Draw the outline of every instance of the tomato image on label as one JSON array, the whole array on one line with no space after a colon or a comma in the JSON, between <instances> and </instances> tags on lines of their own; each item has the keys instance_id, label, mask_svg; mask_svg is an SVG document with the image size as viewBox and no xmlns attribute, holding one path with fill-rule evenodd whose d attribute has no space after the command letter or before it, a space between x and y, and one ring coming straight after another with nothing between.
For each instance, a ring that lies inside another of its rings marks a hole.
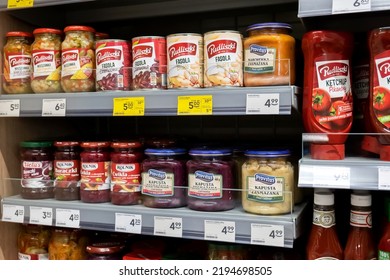
<instances>
[{"instance_id":1,"label":"tomato image on label","mask_svg":"<svg viewBox=\"0 0 390 280\"><path fill-rule=\"evenodd\" d=\"M315 88L313 89L312 98L312 107L314 111L319 113L328 112L329 109L331 104L331 98L329 94L326 90L319 88Z\"/></svg>"},{"instance_id":2,"label":"tomato image on label","mask_svg":"<svg viewBox=\"0 0 390 280\"><path fill-rule=\"evenodd\" d=\"M373 106L376 111L380 112L384 113L382 112L390 113L390 93L389 89L386 88L381 86L378 86L374 88L373 97Z\"/></svg>"},{"instance_id":3,"label":"tomato image on label","mask_svg":"<svg viewBox=\"0 0 390 280\"><path fill-rule=\"evenodd\" d=\"M332 127L336 129L342 130L344 129L350 124L352 115L350 114L352 110L352 107L350 103L347 103L341 100L337 100L332 103L329 113L330 117L331 116L336 118L331 118Z\"/></svg>"}]
</instances>

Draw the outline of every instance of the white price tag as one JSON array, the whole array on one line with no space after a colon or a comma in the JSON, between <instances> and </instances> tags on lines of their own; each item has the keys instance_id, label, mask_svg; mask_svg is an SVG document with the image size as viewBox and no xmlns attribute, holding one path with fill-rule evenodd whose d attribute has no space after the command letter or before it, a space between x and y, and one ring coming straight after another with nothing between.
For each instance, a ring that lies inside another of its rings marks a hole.
<instances>
[{"instance_id":1,"label":"white price tag","mask_svg":"<svg viewBox=\"0 0 390 280\"><path fill-rule=\"evenodd\" d=\"M350 167L335 167L317 166L313 166L313 187L337 188L344 189L350 189Z\"/></svg>"},{"instance_id":2,"label":"white price tag","mask_svg":"<svg viewBox=\"0 0 390 280\"><path fill-rule=\"evenodd\" d=\"M182 238L182 231L183 229L182 218L164 217L159 216L155 216L154 219L154 235L163 236L175 237Z\"/></svg>"},{"instance_id":3,"label":"white price tag","mask_svg":"<svg viewBox=\"0 0 390 280\"><path fill-rule=\"evenodd\" d=\"M348 13L359 12L371 11L371 0L333 0L332 3L332 14Z\"/></svg>"},{"instance_id":4,"label":"white price tag","mask_svg":"<svg viewBox=\"0 0 390 280\"><path fill-rule=\"evenodd\" d=\"M253 115L253 114L257 115L259 114L264 115L268 115L279 114L280 99L279 94L247 94L246 103L246 114L249 115Z\"/></svg>"},{"instance_id":5,"label":"white price tag","mask_svg":"<svg viewBox=\"0 0 390 280\"><path fill-rule=\"evenodd\" d=\"M36 224L50 226L52 225L53 217L53 212L52 208L42 207L30 206L30 218L29 223L32 224Z\"/></svg>"},{"instance_id":6,"label":"white price tag","mask_svg":"<svg viewBox=\"0 0 390 280\"><path fill-rule=\"evenodd\" d=\"M80 228L80 222L81 218L80 214L80 210L66 209L56 209L56 222L55 226L59 227Z\"/></svg>"},{"instance_id":7,"label":"white price tag","mask_svg":"<svg viewBox=\"0 0 390 280\"><path fill-rule=\"evenodd\" d=\"M284 247L284 226L280 225L276 225L258 224L252 223L251 226L251 244L260 245L272 246L279 247Z\"/></svg>"},{"instance_id":8,"label":"white price tag","mask_svg":"<svg viewBox=\"0 0 390 280\"><path fill-rule=\"evenodd\" d=\"M3 117L5 116L10 117L19 117L20 115L20 100L18 99L14 99L16 100L0 100L0 116Z\"/></svg>"},{"instance_id":9,"label":"white price tag","mask_svg":"<svg viewBox=\"0 0 390 280\"><path fill-rule=\"evenodd\" d=\"M390 167L378 167L378 190L385 190L390 191Z\"/></svg>"},{"instance_id":10,"label":"white price tag","mask_svg":"<svg viewBox=\"0 0 390 280\"><path fill-rule=\"evenodd\" d=\"M207 240L221 241L230 242L235 242L235 222L225 221L209 220L205 220L204 223L204 239Z\"/></svg>"},{"instance_id":11,"label":"white price tag","mask_svg":"<svg viewBox=\"0 0 390 280\"><path fill-rule=\"evenodd\" d=\"M42 116L65 116L66 114L66 99L64 98L62 99L43 99L42 102Z\"/></svg>"},{"instance_id":12,"label":"white price tag","mask_svg":"<svg viewBox=\"0 0 390 280\"><path fill-rule=\"evenodd\" d=\"M141 234L142 224L142 216L140 215L129 214L123 213L115 213L115 231L119 232L123 232L137 234Z\"/></svg>"},{"instance_id":13,"label":"white price tag","mask_svg":"<svg viewBox=\"0 0 390 280\"><path fill-rule=\"evenodd\" d=\"M24 206L16 205L12 205L4 204L3 207L2 217L2 221L12 222L17 223L24 223Z\"/></svg>"}]
</instances>

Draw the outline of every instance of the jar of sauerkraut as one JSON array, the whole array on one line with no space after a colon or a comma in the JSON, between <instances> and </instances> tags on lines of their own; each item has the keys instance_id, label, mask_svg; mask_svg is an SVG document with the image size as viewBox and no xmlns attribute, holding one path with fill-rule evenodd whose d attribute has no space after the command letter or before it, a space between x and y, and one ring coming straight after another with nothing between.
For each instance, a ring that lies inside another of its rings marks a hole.
<instances>
[{"instance_id":1,"label":"jar of sauerkraut","mask_svg":"<svg viewBox=\"0 0 390 280\"><path fill-rule=\"evenodd\" d=\"M87 253L86 249L88 242L88 238L84 231L79 229L61 228L54 228L52 231L51 236L48 247L49 260L83 260L87 259Z\"/></svg>"},{"instance_id":2,"label":"jar of sauerkraut","mask_svg":"<svg viewBox=\"0 0 390 280\"><path fill-rule=\"evenodd\" d=\"M245 211L257 214L266 215L292 213L294 204L294 170L293 165L289 162L290 151L286 149L281 150L249 150L245 152L246 160L242 166L242 206Z\"/></svg>"},{"instance_id":3,"label":"jar of sauerkraut","mask_svg":"<svg viewBox=\"0 0 390 280\"><path fill-rule=\"evenodd\" d=\"M57 29L45 28L37 28L33 32L35 39L31 46L32 52L32 76L31 87L35 93L54 93L62 91L60 80L61 74L61 39L62 31Z\"/></svg>"},{"instance_id":4,"label":"jar of sauerkraut","mask_svg":"<svg viewBox=\"0 0 390 280\"><path fill-rule=\"evenodd\" d=\"M61 84L65 92L88 92L95 91L95 31L93 28L85 26L69 26L64 29L66 36L61 46L62 48L62 67Z\"/></svg>"}]
</instances>

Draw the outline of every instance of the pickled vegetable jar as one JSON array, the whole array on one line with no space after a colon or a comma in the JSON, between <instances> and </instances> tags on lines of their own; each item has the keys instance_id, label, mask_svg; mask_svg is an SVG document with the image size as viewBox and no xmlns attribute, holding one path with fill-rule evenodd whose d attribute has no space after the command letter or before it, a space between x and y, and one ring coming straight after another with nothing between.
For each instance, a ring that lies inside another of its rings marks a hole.
<instances>
[{"instance_id":1,"label":"pickled vegetable jar","mask_svg":"<svg viewBox=\"0 0 390 280\"><path fill-rule=\"evenodd\" d=\"M231 158L232 152L228 149L192 149L188 152L193 158L187 162L188 182L188 206L190 209L204 211L220 211L233 209L235 206L235 196L236 190L234 178L234 163Z\"/></svg>"},{"instance_id":2,"label":"pickled vegetable jar","mask_svg":"<svg viewBox=\"0 0 390 280\"><path fill-rule=\"evenodd\" d=\"M294 200L294 168L288 159L291 151L287 150L248 150L245 154L247 158L242 167L242 205L244 210L251 213L265 215L289 213L293 212Z\"/></svg>"},{"instance_id":3,"label":"pickled vegetable jar","mask_svg":"<svg viewBox=\"0 0 390 280\"><path fill-rule=\"evenodd\" d=\"M49 260L83 260L87 259L86 247L88 243L88 238L86 234L81 230L77 229L63 228L55 228L52 232L48 248L49 254Z\"/></svg>"},{"instance_id":4,"label":"pickled vegetable jar","mask_svg":"<svg viewBox=\"0 0 390 280\"><path fill-rule=\"evenodd\" d=\"M290 34L292 30L291 25L284 23L270 22L251 25L247 29L248 36L244 41L244 85L249 86L284 85L295 84L295 39Z\"/></svg>"},{"instance_id":5,"label":"pickled vegetable jar","mask_svg":"<svg viewBox=\"0 0 390 280\"><path fill-rule=\"evenodd\" d=\"M62 91L60 80L61 74L61 39L62 31L57 29L45 28L37 28L33 32L35 39L31 46L32 54L32 76L31 87L35 93L56 93Z\"/></svg>"},{"instance_id":6,"label":"pickled vegetable jar","mask_svg":"<svg viewBox=\"0 0 390 280\"><path fill-rule=\"evenodd\" d=\"M124 247L124 245L117 243L110 242L107 242L103 243L94 243L86 247L86 250L88 254L87 258L90 260L121 260L122 258L122 254Z\"/></svg>"},{"instance_id":7,"label":"pickled vegetable jar","mask_svg":"<svg viewBox=\"0 0 390 280\"><path fill-rule=\"evenodd\" d=\"M85 26L69 26L64 29L66 36L61 46L62 48L62 66L61 85L65 92L88 92L95 91L95 31L93 28Z\"/></svg>"},{"instance_id":8,"label":"pickled vegetable jar","mask_svg":"<svg viewBox=\"0 0 390 280\"><path fill-rule=\"evenodd\" d=\"M142 184L143 204L148 207L161 208L168 208L186 206L186 188L187 184L186 175L186 167L184 159L185 149L177 148L167 149L146 149L144 154L148 156L142 163Z\"/></svg>"},{"instance_id":9,"label":"pickled vegetable jar","mask_svg":"<svg viewBox=\"0 0 390 280\"><path fill-rule=\"evenodd\" d=\"M18 235L18 260L48 260L48 248L50 237L50 229L47 227L39 225L28 224L23 226Z\"/></svg>"},{"instance_id":10,"label":"pickled vegetable jar","mask_svg":"<svg viewBox=\"0 0 390 280\"><path fill-rule=\"evenodd\" d=\"M80 179L80 159L79 142L75 141L55 141L54 145L56 149L54 153L54 176L55 198L58 200L80 200L80 189L78 183Z\"/></svg>"},{"instance_id":11,"label":"pickled vegetable jar","mask_svg":"<svg viewBox=\"0 0 390 280\"><path fill-rule=\"evenodd\" d=\"M54 197L53 174L53 161L52 142L46 141L40 142L26 141L20 143L21 149L21 178L22 176L21 185L21 194L22 198L31 199L37 199L50 198Z\"/></svg>"},{"instance_id":12,"label":"pickled vegetable jar","mask_svg":"<svg viewBox=\"0 0 390 280\"><path fill-rule=\"evenodd\" d=\"M211 260L243 260L247 259L247 248L245 248L245 246L238 244L228 244L219 242L219 243L214 242L210 242L208 245L208 259Z\"/></svg>"},{"instance_id":13,"label":"pickled vegetable jar","mask_svg":"<svg viewBox=\"0 0 390 280\"><path fill-rule=\"evenodd\" d=\"M30 83L31 69L31 44L33 36L31 33L25 32L14 31L6 33L6 43L3 49L3 88L4 92L9 94L28 93L33 93Z\"/></svg>"},{"instance_id":14,"label":"pickled vegetable jar","mask_svg":"<svg viewBox=\"0 0 390 280\"><path fill-rule=\"evenodd\" d=\"M80 195L81 201L94 203L107 202L111 201L110 200L110 142L101 142L82 142L81 145L82 151L80 155L81 162L81 166L80 175L81 173Z\"/></svg>"},{"instance_id":15,"label":"pickled vegetable jar","mask_svg":"<svg viewBox=\"0 0 390 280\"><path fill-rule=\"evenodd\" d=\"M111 203L118 205L129 205L142 203L141 196L141 164L143 159L142 144L137 141L126 141L122 142L113 142L111 146L113 150L111 153Z\"/></svg>"}]
</instances>

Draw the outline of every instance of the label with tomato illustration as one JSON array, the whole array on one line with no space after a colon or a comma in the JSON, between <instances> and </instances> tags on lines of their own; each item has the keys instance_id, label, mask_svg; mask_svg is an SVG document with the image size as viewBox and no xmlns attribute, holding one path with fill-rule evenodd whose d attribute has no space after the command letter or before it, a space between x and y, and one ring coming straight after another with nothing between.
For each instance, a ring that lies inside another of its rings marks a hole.
<instances>
[{"instance_id":1,"label":"label with tomato illustration","mask_svg":"<svg viewBox=\"0 0 390 280\"><path fill-rule=\"evenodd\" d=\"M54 171L55 183L56 187L68 187L73 181L73 186L75 181L76 182L80 180L80 164L78 160L55 160L54 163Z\"/></svg>"},{"instance_id":2,"label":"label with tomato illustration","mask_svg":"<svg viewBox=\"0 0 390 280\"><path fill-rule=\"evenodd\" d=\"M111 163L111 174L112 178L111 191L116 192L139 192L141 189L139 185L141 181L140 164L138 163Z\"/></svg>"},{"instance_id":3,"label":"label with tomato illustration","mask_svg":"<svg viewBox=\"0 0 390 280\"><path fill-rule=\"evenodd\" d=\"M153 196L174 196L174 174L154 169L150 169L146 172L142 172L142 194Z\"/></svg>"},{"instance_id":4,"label":"label with tomato illustration","mask_svg":"<svg viewBox=\"0 0 390 280\"><path fill-rule=\"evenodd\" d=\"M110 189L110 162L81 162L81 168L80 172L81 176L81 185L80 187L84 190L105 190Z\"/></svg>"},{"instance_id":5,"label":"label with tomato illustration","mask_svg":"<svg viewBox=\"0 0 390 280\"><path fill-rule=\"evenodd\" d=\"M316 72L318 84L318 88L313 88L312 97L312 108L313 114L318 124L322 126L324 130L341 131L346 129L350 125L352 121L353 101L351 89L350 67L348 60L335 60L333 61L320 61L316 62Z\"/></svg>"},{"instance_id":6,"label":"label with tomato illustration","mask_svg":"<svg viewBox=\"0 0 390 280\"><path fill-rule=\"evenodd\" d=\"M374 72L373 85L373 95L372 102L373 110L377 119L385 126L390 129L390 50L375 57L375 64L376 68Z\"/></svg>"}]
</instances>

